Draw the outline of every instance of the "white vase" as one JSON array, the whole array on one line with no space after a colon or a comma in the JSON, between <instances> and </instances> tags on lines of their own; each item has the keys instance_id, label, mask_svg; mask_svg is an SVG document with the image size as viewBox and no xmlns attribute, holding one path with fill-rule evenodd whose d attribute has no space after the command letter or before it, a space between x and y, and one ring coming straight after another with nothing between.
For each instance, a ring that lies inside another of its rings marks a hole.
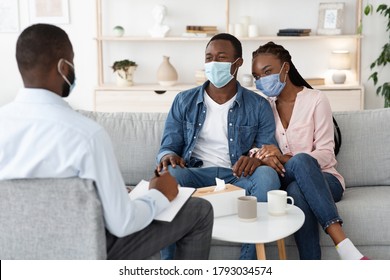
<instances>
[{"instance_id":1,"label":"white vase","mask_svg":"<svg viewBox=\"0 0 390 280\"><path fill-rule=\"evenodd\" d=\"M163 56L163 60L159 67L157 71L157 80L160 85L165 86L172 86L176 84L178 80L178 75L176 70L172 65L169 60L169 56Z\"/></svg>"},{"instance_id":2,"label":"white vase","mask_svg":"<svg viewBox=\"0 0 390 280\"><path fill-rule=\"evenodd\" d=\"M136 69L136 66L130 66L126 71L122 69L116 71L116 80L117 86L123 87L132 86L133 84L133 75Z\"/></svg>"}]
</instances>

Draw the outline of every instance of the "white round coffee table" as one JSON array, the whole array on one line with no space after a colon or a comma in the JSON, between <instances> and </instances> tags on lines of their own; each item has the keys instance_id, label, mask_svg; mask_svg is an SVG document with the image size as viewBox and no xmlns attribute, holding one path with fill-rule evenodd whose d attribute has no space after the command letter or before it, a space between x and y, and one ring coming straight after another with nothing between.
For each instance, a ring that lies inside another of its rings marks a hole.
<instances>
[{"instance_id":1,"label":"white round coffee table","mask_svg":"<svg viewBox=\"0 0 390 280\"><path fill-rule=\"evenodd\" d=\"M212 237L213 239L223 241L243 243L251 243L256 244L257 259L266 259L264 244L267 243L277 241L280 259L286 259L286 255L284 242L284 238L294 233L303 225L305 218L304 213L298 207L289 204L287 210L287 214L280 216L272 216L267 213L267 203L259 202L257 206L257 221L253 222L243 222L239 220L237 214L215 218L214 223Z\"/></svg>"}]
</instances>

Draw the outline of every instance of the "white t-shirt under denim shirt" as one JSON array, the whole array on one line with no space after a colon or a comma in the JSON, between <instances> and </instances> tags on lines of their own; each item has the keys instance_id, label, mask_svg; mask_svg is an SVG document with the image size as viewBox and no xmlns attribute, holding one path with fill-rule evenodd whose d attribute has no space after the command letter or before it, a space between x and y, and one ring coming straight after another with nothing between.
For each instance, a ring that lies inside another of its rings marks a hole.
<instances>
[{"instance_id":1,"label":"white t-shirt under denim shirt","mask_svg":"<svg viewBox=\"0 0 390 280\"><path fill-rule=\"evenodd\" d=\"M43 89L21 89L17 96L15 101L0 108L0 180L23 178L56 178L77 177L95 180L97 191L103 207L106 228L114 235L120 237L125 236L145 228L153 219L160 212L169 205L168 199L160 192L156 190L150 190L148 195L134 201L130 200L113 150L110 138L104 129L98 124L74 111L63 99L54 93Z\"/></svg>"},{"instance_id":2,"label":"white t-shirt under denim shirt","mask_svg":"<svg viewBox=\"0 0 390 280\"><path fill-rule=\"evenodd\" d=\"M235 96L225 103L223 104L219 104L212 99L210 97L205 91L204 93L204 99L207 110L206 118L195 145L192 156L202 160L203 164L202 167L220 167L231 168L231 161L229 155L229 146L227 132L228 113L235 99Z\"/></svg>"}]
</instances>

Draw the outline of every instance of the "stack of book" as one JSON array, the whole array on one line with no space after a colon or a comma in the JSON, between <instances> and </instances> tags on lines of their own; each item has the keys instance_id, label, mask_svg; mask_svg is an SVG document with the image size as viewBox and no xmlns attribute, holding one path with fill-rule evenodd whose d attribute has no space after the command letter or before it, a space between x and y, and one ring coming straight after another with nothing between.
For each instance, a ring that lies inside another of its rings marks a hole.
<instances>
[{"instance_id":1,"label":"stack of book","mask_svg":"<svg viewBox=\"0 0 390 280\"><path fill-rule=\"evenodd\" d=\"M202 26L196 25L194 26L186 26L186 32L182 34L184 35L182 36L191 37L203 37L212 36L218 33L218 31L217 26Z\"/></svg>"},{"instance_id":2,"label":"stack of book","mask_svg":"<svg viewBox=\"0 0 390 280\"><path fill-rule=\"evenodd\" d=\"M311 29L295 28L288 28L286 29L279 29L277 36L309 36L311 31Z\"/></svg>"}]
</instances>

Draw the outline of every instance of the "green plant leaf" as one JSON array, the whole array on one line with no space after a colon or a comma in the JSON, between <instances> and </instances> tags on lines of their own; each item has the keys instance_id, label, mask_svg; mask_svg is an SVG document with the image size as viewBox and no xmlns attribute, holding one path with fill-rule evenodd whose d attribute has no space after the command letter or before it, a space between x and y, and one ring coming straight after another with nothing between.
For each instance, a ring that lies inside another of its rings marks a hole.
<instances>
[{"instance_id":1,"label":"green plant leaf","mask_svg":"<svg viewBox=\"0 0 390 280\"><path fill-rule=\"evenodd\" d=\"M131 67L132 66L137 66L136 62L125 59L126 60L116 61L115 61L111 67L112 68L114 72L120 69L127 70L127 68Z\"/></svg>"},{"instance_id":2,"label":"green plant leaf","mask_svg":"<svg viewBox=\"0 0 390 280\"><path fill-rule=\"evenodd\" d=\"M381 13L386 12L387 8L387 5L385 4L380 4L377 9L376 12L380 12Z\"/></svg>"},{"instance_id":3,"label":"green plant leaf","mask_svg":"<svg viewBox=\"0 0 390 280\"><path fill-rule=\"evenodd\" d=\"M379 86L376 91L376 94L379 95L380 95L381 89L382 91L382 86Z\"/></svg>"},{"instance_id":4,"label":"green plant leaf","mask_svg":"<svg viewBox=\"0 0 390 280\"><path fill-rule=\"evenodd\" d=\"M364 14L366 15L370 15L368 14L372 13L373 7L371 4L367 4L364 9Z\"/></svg>"},{"instance_id":5,"label":"green plant leaf","mask_svg":"<svg viewBox=\"0 0 390 280\"><path fill-rule=\"evenodd\" d=\"M376 85L378 81L378 76L377 78L378 72L375 72L373 73L369 76L368 80L372 79L374 84L375 85Z\"/></svg>"}]
</instances>

